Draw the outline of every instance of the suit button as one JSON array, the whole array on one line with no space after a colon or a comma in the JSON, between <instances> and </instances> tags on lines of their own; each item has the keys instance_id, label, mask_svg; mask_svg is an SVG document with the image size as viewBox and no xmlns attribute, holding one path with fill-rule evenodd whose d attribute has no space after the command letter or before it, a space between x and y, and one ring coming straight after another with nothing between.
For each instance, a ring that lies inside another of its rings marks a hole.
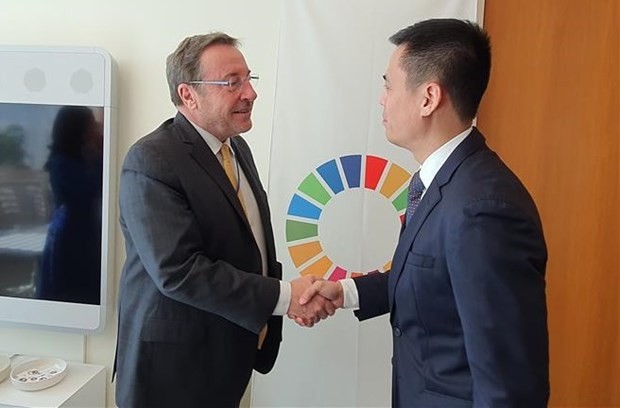
<instances>
[{"instance_id":1,"label":"suit button","mask_svg":"<svg viewBox=\"0 0 620 408\"><path fill-rule=\"evenodd\" d=\"M396 327L393 330L394 336L399 337L400 337L402 333L400 328Z\"/></svg>"}]
</instances>

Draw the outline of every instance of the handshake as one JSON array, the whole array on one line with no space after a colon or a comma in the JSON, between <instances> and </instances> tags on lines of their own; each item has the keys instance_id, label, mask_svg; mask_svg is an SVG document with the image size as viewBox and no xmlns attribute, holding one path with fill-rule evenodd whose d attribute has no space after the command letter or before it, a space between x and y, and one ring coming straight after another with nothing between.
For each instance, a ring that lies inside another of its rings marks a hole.
<instances>
[{"instance_id":1,"label":"handshake","mask_svg":"<svg viewBox=\"0 0 620 408\"><path fill-rule=\"evenodd\" d=\"M323 280L311 275L310 275L291 280L291 300L287 315L291 319L303 327L310 327L329 316L332 316L338 308L342 308L344 303L344 294L342 285L337 282Z\"/></svg>"}]
</instances>

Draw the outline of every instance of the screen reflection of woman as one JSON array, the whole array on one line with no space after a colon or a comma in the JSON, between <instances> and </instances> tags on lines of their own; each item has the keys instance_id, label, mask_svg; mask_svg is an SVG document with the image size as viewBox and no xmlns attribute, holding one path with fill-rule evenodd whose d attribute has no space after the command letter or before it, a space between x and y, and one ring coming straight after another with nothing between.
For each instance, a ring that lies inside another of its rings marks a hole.
<instances>
[{"instance_id":1,"label":"screen reflection of woman","mask_svg":"<svg viewBox=\"0 0 620 408\"><path fill-rule=\"evenodd\" d=\"M60 109L54 122L49 157L44 167L49 173L54 202L54 210L49 227L36 286L36 297L41 299L91 304L100 304L101 254L101 206L102 184L102 135L101 126L96 120L90 107L66 106Z\"/></svg>"}]
</instances>

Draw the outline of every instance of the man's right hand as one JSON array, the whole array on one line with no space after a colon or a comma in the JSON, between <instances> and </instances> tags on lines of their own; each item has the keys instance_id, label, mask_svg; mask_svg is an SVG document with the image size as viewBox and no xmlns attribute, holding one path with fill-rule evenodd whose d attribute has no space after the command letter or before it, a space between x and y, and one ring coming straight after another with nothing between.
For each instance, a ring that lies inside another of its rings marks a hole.
<instances>
[{"instance_id":1,"label":"man's right hand","mask_svg":"<svg viewBox=\"0 0 620 408\"><path fill-rule=\"evenodd\" d=\"M307 327L311 327L319 321L333 315L336 309L332 301L321 296L313 296L312 299L306 298L302 305L299 301L301 296L309 292L314 282L319 282L318 278L310 275L290 281L291 287L291 299L287 316L295 321L302 326Z\"/></svg>"},{"instance_id":2,"label":"man's right hand","mask_svg":"<svg viewBox=\"0 0 620 408\"><path fill-rule=\"evenodd\" d=\"M342 308L344 304L344 293L342 285L338 282L334 282L325 280L315 280L312 285L306 288L299 298L299 304L303 306L309 303L316 302L319 298L330 302L334 309ZM307 319L294 318L299 325L307 327L312 327L312 324L309 325Z\"/></svg>"}]
</instances>

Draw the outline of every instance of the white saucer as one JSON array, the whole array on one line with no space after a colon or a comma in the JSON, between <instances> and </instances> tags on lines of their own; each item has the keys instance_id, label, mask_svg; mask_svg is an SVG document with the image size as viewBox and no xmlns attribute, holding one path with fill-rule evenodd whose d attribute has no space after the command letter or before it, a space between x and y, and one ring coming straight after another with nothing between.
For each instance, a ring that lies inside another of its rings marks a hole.
<instances>
[{"instance_id":1,"label":"white saucer","mask_svg":"<svg viewBox=\"0 0 620 408\"><path fill-rule=\"evenodd\" d=\"M18 389L26 391L34 391L44 389L53 386L63 379L66 374L67 368L67 364L64 360L56 358L37 358L25 362L16 366L11 370L10 377L12 385Z\"/></svg>"},{"instance_id":2,"label":"white saucer","mask_svg":"<svg viewBox=\"0 0 620 408\"><path fill-rule=\"evenodd\" d=\"M0 355L0 383L2 382L8 377L11 370L11 361L8 357L4 355Z\"/></svg>"}]
</instances>

